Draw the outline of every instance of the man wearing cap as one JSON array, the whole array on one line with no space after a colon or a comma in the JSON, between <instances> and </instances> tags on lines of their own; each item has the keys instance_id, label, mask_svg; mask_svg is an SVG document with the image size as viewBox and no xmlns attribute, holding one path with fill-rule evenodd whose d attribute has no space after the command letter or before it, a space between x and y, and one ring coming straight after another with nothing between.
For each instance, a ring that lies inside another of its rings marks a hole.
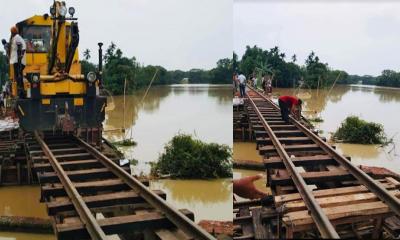
<instances>
[{"instance_id":1,"label":"man wearing cap","mask_svg":"<svg viewBox=\"0 0 400 240\"><path fill-rule=\"evenodd\" d=\"M26 48L26 44L23 38L18 34L18 30L16 26L11 27L10 49L10 65L12 65L14 70L14 78L17 82L18 92L19 97L24 97L23 80L23 71L25 67L26 63L26 53L25 55Z\"/></svg>"}]
</instances>

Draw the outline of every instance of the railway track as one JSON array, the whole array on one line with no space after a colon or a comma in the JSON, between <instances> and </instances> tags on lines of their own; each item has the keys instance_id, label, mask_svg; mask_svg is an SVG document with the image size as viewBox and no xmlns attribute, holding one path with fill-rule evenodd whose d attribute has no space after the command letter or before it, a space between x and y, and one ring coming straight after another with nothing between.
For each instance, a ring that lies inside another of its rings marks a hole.
<instances>
[{"instance_id":1,"label":"railway track","mask_svg":"<svg viewBox=\"0 0 400 240\"><path fill-rule=\"evenodd\" d=\"M80 139L72 136L41 136L36 132L30 139L26 141L26 146L41 186L42 201L46 203L48 213L52 218L54 231L58 239L138 239L151 237L151 239L214 239L211 235L194 223L194 214L185 209L177 210L165 201L166 195L161 191L151 191L145 184L130 175L130 166L121 167L97 149Z\"/></svg>"},{"instance_id":2,"label":"railway track","mask_svg":"<svg viewBox=\"0 0 400 240\"><path fill-rule=\"evenodd\" d=\"M267 174L267 184L271 187L274 197L274 206L268 212L274 212L275 216L282 214L279 221L274 223L278 233L274 236L281 236L280 232L283 228L284 238L293 238L294 234L317 230L314 236L325 238L341 238L346 227L360 223L371 228L371 236L377 238L382 232L382 225L387 218L394 215L400 215L400 201L399 182L393 178L381 179L373 179L352 163L321 138L298 121L291 117L289 123L282 121L279 107L264 95L251 88L248 92L245 107L250 129L257 144L258 151L264 158L264 164ZM254 207L243 208L237 207L237 219L245 218ZM255 237L259 231L254 226L266 228L261 224L255 224L253 218L253 236L247 239L264 239L265 234L259 234L260 238ZM243 239L242 235L236 239ZM264 228L260 232L265 232Z\"/></svg>"}]
</instances>

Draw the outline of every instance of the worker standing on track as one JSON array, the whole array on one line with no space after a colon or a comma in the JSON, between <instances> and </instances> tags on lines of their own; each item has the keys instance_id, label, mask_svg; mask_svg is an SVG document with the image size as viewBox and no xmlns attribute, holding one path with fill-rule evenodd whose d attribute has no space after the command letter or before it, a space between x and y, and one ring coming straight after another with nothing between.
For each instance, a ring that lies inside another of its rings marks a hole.
<instances>
[{"instance_id":1,"label":"worker standing on track","mask_svg":"<svg viewBox=\"0 0 400 240\"><path fill-rule=\"evenodd\" d=\"M298 97L290 96L282 96L280 97L279 97L278 101L281 112L282 120L283 120L288 123L289 121L289 113L291 113L296 117L294 118L299 119L301 115L301 110L302 100L297 98Z\"/></svg>"},{"instance_id":2,"label":"worker standing on track","mask_svg":"<svg viewBox=\"0 0 400 240\"><path fill-rule=\"evenodd\" d=\"M14 74L14 78L17 82L18 94L20 98L24 98L23 77L23 71L25 67L26 63L26 53L25 55L26 48L26 44L23 38L18 34L18 30L16 26L13 26L10 31L11 31L10 46L10 66L13 66Z\"/></svg>"},{"instance_id":3,"label":"worker standing on track","mask_svg":"<svg viewBox=\"0 0 400 240\"><path fill-rule=\"evenodd\" d=\"M240 95L243 99L245 97L246 81L246 77L242 74L244 73L240 73L238 77L237 78L239 82L240 94Z\"/></svg>"}]
</instances>

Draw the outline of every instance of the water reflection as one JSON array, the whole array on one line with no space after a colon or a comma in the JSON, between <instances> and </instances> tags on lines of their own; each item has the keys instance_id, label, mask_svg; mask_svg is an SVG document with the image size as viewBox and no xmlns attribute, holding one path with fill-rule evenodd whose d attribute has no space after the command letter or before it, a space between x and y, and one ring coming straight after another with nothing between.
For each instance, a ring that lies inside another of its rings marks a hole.
<instances>
[{"instance_id":1,"label":"water reflection","mask_svg":"<svg viewBox=\"0 0 400 240\"><path fill-rule=\"evenodd\" d=\"M171 88L161 87L155 87L150 91L149 91L144 99L145 90L141 90L137 91L132 95L126 95L125 100L125 122L124 119L124 96L115 96L112 98L108 98L108 102L115 107L106 111L106 119L104 123L104 129L120 129L125 127L127 128L132 126L136 123L138 116L139 111L142 110L150 113L157 110L160 106L160 102L171 93ZM112 134L106 135L112 137L116 140L124 137L122 131L117 131Z\"/></svg>"},{"instance_id":2,"label":"water reflection","mask_svg":"<svg viewBox=\"0 0 400 240\"><path fill-rule=\"evenodd\" d=\"M228 221L232 219L232 183L230 179L219 179L217 180L212 180L208 181L204 180L161 180L152 182L151 187L153 189L160 189L167 193L167 201L176 207L189 209L195 213L196 221L197 222L204 219L211 220L219 220Z\"/></svg>"},{"instance_id":3,"label":"water reflection","mask_svg":"<svg viewBox=\"0 0 400 240\"><path fill-rule=\"evenodd\" d=\"M220 179L216 180L161 180L153 182L155 187L163 189L168 189L169 193L168 196L176 201L187 203L196 202L200 202L203 204L210 204L218 202L227 201L231 196L232 189L232 185L230 179ZM193 186L196 186L196 190L193 192ZM215 193L219 194L210 194L210 192Z\"/></svg>"},{"instance_id":4,"label":"water reflection","mask_svg":"<svg viewBox=\"0 0 400 240\"><path fill-rule=\"evenodd\" d=\"M211 85L188 85L157 86L151 89L143 102L143 106L139 103L143 97L144 91L137 91L134 95L128 96L126 101L129 105L126 110L125 117L125 126L127 129L127 135L132 134L133 138L138 144L135 148L129 147L121 147L121 150L125 153L128 158L134 158L140 161L135 169L136 173L142 172L149 173L149 167L148 162L155 161L163 150L164 145L175 135L179 132L193 134L205 141L232 145L232 112L230 96L231 89L228 85L215 87ZM121 140L125 135L120 131L111 131L107 132L108 129L123 128L124 123L123 118L123 96L114 97L115 108L107 112L105 124L105 137L113 141Z\"/></svg>"},{"instance_id":5,"label":"water reflection","mask_svg":"<svg viewBox=\"0 0 400 240\"><path fill-rule=\"evenodd\" d=\"M150 169L149 162L155 161L163 150L165 144L175 135L180 132L192 134L204 141L225 144L232 146L232 125L231 86L197 85L187 84L183 85L161 86L151 88L142 104L140 103L145 91L139 91L126 98L127 106L125 120L125 126L129 135L132 130L133 140L138 143L136 147L119 147L128 159L134 158L138 160L138 164L132 170L137 174L148 173ZM167 201L180 208L187 208L194 212L197 221L202 219L219 220L232 220L232 190L231 181L226 179L209 181L187 180L163 180L152 182L152 188L165 190L167 197ZM114 97L115 107L106 113L105 129L122 128L124 124L123 117L123 96ZM114 141L123 139L124 133L116 131L105 132L105 137Z\"/></svg>"}]
</instances>

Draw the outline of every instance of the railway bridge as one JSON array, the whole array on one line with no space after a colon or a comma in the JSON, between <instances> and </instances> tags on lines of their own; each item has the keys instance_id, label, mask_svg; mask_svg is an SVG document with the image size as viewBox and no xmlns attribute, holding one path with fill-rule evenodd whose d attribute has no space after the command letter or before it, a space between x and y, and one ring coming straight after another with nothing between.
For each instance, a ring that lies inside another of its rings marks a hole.
<instances>
[{"instance_id":1,"label":"railway bridge","mask_svg":"<svg viewBox=\"0 0 400 240\"><path fill-rule=\"evenodd\" d=\"M255 142L259 153L263 158L261 166L266 173L267 179L266 185L271 189L272 195L264 199L234 203L234 239L309 238L362 238L366 239L397 238L400 232L398 217L400 213L400 181L392 177L371 177L337 151L315 132L306 127L303 123L291 117L289 123L282 121L279 108L271 99L255 89L249 87L244 104L234 110L234 138L249 141Z\"/></svg>"},{"instance_id":2,"label":"railway bridge","mask_svg":"<svg viewBox=\"0 0 400 240\"><path fill-rule=\"evenodd\" d=\"M4 184L10 176L2 176L1 172L10 174L12 169L16 170L18 182L22 184L39 182L41 190L41 201L46 203L48 214L51 218L54 232L58 239L62 240L79 239L151 239L216 239L194 222L194 214L188 209L176 209L166 201L166 194L158 190L150 190L148 180L141 181L130 174L130 164L120 166L119 158L107 151L104 147L94 146L81 138L68 134L40 133L26 134L23 141L18 141L17 131L13 130L1 135L0 154L0 184ZM17 163L17 167L4 164L11 160ZM9 146L19 146L11 152Z\"/></svg>"}]
</instances>

